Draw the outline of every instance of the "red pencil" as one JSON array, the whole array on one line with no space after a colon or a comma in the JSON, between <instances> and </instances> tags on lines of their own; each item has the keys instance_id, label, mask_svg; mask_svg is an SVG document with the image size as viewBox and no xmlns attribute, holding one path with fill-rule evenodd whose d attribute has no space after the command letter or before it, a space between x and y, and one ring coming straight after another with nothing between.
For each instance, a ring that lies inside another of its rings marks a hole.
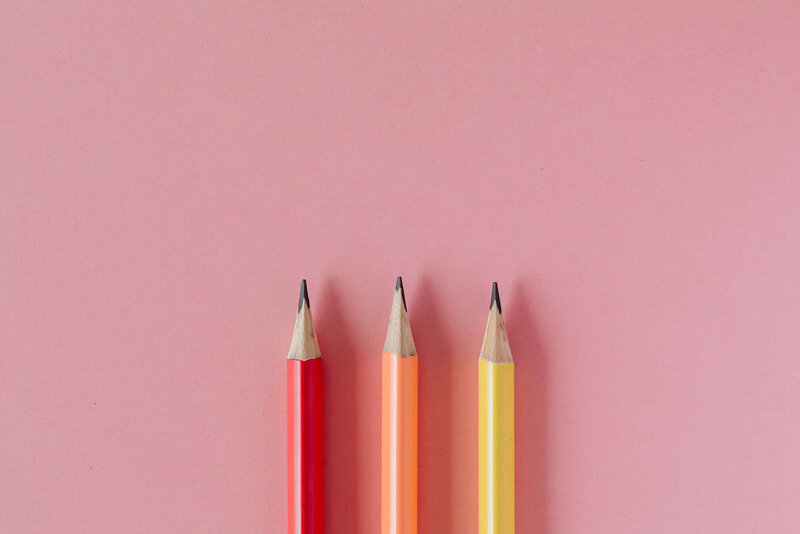
<instances>
[{"instance_id":1,"label":"red pencil","mask_svg":"<svg viewBox=\"0 0 800 534\"><path fill-rule=\"evenodd\" d=\"M301 284L301 291L297 317L287 361L288 477L288 534L323 534L323 442L322 365L321 355L314 329L305 280Z\"/></svg>"}]
</instances>

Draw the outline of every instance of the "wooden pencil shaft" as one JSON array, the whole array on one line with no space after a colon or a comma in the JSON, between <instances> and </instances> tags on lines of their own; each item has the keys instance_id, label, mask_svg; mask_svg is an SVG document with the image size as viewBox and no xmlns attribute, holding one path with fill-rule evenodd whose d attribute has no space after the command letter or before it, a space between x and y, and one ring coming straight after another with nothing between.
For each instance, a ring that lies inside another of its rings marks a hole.
<instances>
[{"instance_id":1,"label":"wooden pencil shaft","mask_svg":"<svg viewBox=\"0 0 800 534\"><path fill-rule=\"evenodd\" d=\"M403 357L392 353L383 353L382 362L382 534L417 534L417 462L418 402L418 361L416 356Z\"/></svg>"},{"instance_id":2,"label":"wooden pencil shaft","mask_svg":"<svg viewBox=\"0 0 800 534\"><path fill-rule=\"evenodd\" d=\"M287 464L288 534L324 534L323 481L323 408L322 385L322 360L314 329L306 282L302 280L298 310L287 361Z\"/></svg>"},{"instance_id":3,"label":"wooden pencil shaft","mask_svg":"<svg viewBox=\"0 0 800 534\"><path fill-rule=\"evenodd\" d=\"M417 534L417 451L418 413L418 361L408 318L402 279L398 277L393 298L389 324L382 359L381 510L381 534Z\"/></svg>"},{"instance_id":4,"label":"wooden pencil shaft","mask_svg":"<svg viewBox=\"0 0 800 534\"><path fill-rule=\"evenodd\" d=\"M287 359L287 386L288 486L288 534L324 534L323 481L323 413L322 390L322 359L316 358L307 361Z\"/></svg>"},{"instance_id":5,"label":"wooden pencil shaft","mask_svg":"<svg viewBox=\"0 0 800 534\"><path fill-rule=\"evenodd\" d=\"M479 365L479 534L514 534L515 525L514 450L514 363L495 363L480 359Z\"/></svg>"}]
</instances>

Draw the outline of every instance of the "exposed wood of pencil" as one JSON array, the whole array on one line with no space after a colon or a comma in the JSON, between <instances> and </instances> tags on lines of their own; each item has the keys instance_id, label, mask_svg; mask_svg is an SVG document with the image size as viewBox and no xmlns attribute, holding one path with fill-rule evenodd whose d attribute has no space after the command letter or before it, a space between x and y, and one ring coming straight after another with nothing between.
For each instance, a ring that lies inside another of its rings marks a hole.
<instances>
[{"instance_id":1,"label":"exposed wood of pencil","mask_svg":"<svg viewBox=\"0 0 800 534\"><path fill-rule=\"evenodd\" d=\"M289 351L287 358L305 361L311 359L320 358L321 354L315 331L308 297L305 280L303 280L301 286L301 292L298 307L298 311Z\"/></svg>"},{"instance_id":2,"label":"exposed wood of pencil","mask_svg":"<svg viewBox=\"0 0 800 534\"><path fill-rule=\"evenodd\" d=\"M388 329L383 350L384 353L396 354L401 357L414 356L416 352L415 346L411 332L405 301L404 291L401 278L398 278L392 304Z\"/></svg>"},{"instance_id":3,"label":"exposed wood of pencil","mask_svg":"<svg viewBox=\"0 0 800 534\"><path fill-rule=\"evenodd\" d=\"M513 363L513 360L505 328L499 296L496 283L494 283L490 308L483 344L479 358L492 362L503 363Z\"/></svg>"}]
</instances>

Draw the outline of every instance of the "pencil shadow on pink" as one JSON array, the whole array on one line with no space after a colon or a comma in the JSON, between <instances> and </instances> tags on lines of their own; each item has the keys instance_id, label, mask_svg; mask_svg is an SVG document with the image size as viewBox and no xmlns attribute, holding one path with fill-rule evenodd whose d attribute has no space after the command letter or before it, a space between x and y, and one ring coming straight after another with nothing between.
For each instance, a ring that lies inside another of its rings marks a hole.
<instances>
[{"instance_id":1,"label":"pencil shadow on pink","mask_svg":"<svg viewBox=\"0 0 800 534\"><path fill-rule=\"evenodd\" d=\"M528 534L546 534L547 506L547 353L532 311L534 305L529 290L524 283L516 282L511 291L506 291L507 299L503 297L503 314L515 363L515 409L516 531Z\"/></svg>"},{"instance_id":2,"label":"pencil shadow on pink","mask_svg":"<svg viewBox=\"0 0 800 534\"><path fill-rule=\"evenodd\" d=\"M420 351L419 392L419 405L425 409L420 411L419 427L418 476L418 524L420 533L452 533L452 509L450 484L452 479L451 454L452 443L451 436L452 413L451 400L451 378L453 351L442 316L435 288L428 278L423 278L414 291L415 297L409 308L415 344Z\"/></svg>"},{"instance_id":3,"label":"pencil shadow on pink","mask_svg":"<svg viewBox=\"0 0 800 534\"><path fill-rule=\"evenodd\" d=\"M324 358L323 393L325 406L324 445L325 531L334 533L357 532L357 502L355 429L357 425L356 388L356 357L353 340L342 305L341 297L333 282L327 280L317 307L312 301L312 308L315 312L314 320Z\"/></svg>"}]
</instances>

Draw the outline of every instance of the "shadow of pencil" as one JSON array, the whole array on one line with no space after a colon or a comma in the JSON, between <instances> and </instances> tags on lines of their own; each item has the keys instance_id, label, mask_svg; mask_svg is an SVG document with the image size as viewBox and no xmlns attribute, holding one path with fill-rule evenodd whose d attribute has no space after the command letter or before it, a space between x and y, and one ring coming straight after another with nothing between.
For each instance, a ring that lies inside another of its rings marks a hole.
<instances>
[{"instance_id":1,"label":"shadow of pencil","mask_svg":"<svg viewBox=\"0 0 800 534\"><path fill-rule=\"evenodd\" d=\"M516 530L529 534L546 534L547 490L546 470L547 452L546 448L547 428L547 371L545 350L530 308L531 304L529 293L524 284L516 282L512 292L507 293L510 297L509 302L504 304L504 315L515 363L515 418Z\"/></svg>"},{"instance_id":2,"label":"shadow of pencil","mask_svg":"<svg viewBox=\"0 0 800 534\"><path fill-rule=\"evenodd\" d=\"M416 346L420 353L419 366L419 417L418 486L418 511L419 531L423 533L446 533L452 530L451 492L450 485L452 472L451 459L451 427L452 423L451 388L451 368L453 353L442 319L434 286L427 278L423 278L415 291L414 305L410 309L411 324Z\"/></svg>"},{"instance_id":3,"label":"shadow of pencil","mask_svg":"<svg viewBox=\"0 0 800 534\"><path fill-rule=\"evenodd\" d=\"M324 362L323 391L325 409L324 434L324 448L325 528L326 532L357 532L357 503L355 430L357 421L356 390L356 359L352 337L349 331L340 296L334 283L327 280L318 306L313 307L320 312L314 318Z\"/></svg>"}]
</instances>

